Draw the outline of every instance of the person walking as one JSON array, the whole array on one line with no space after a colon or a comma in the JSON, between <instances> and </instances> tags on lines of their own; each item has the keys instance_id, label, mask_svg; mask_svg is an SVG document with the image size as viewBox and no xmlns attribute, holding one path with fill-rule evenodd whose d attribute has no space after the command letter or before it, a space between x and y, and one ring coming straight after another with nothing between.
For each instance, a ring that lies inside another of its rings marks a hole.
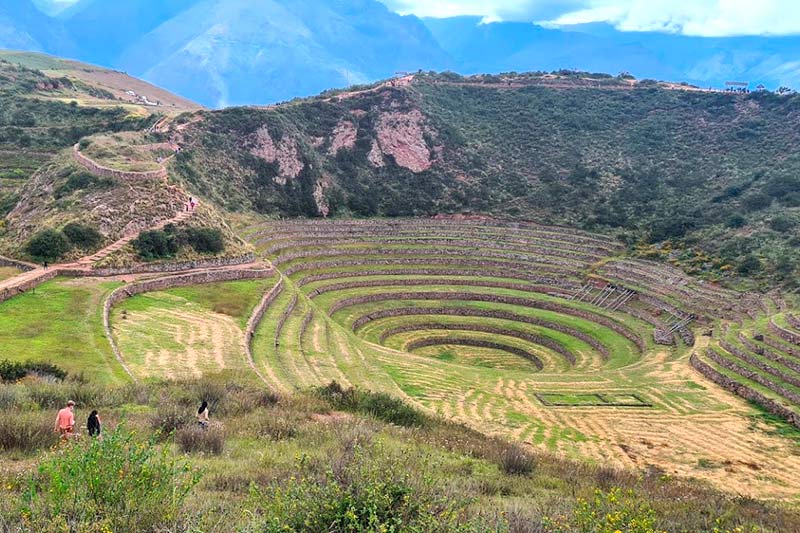
<instances>
[{"instance_id":1,"label":"person walking","mask_svg":"<svg viewBox=\"0 0 800 533\"><path fill-rule=\"evenodd\" d=\"M200 426L204 429L208 427L209 423L209 415L208 402L204 400L198 410L197 415L197 419Z\"/></svg>"},{"instance_id":2,"label":"person walking","mask_svg":"<svg viewBox=\"0 0 800 533\"><path fill-rule=\"evenodd\" d=\"M55 423L55 432L60 434L62 439L67 440L73 433L75 423L74 410L75 402L71 400L67 402L66 407L63 408L58 412Z\"/></svg>"},{"instance_id":3,"label":"person walking","mask_svg":"<svg viewBox=\"0 0 800 533\"><path fill-rule=\"evenodd\" d=\"M100 418L97 410L93 410L89 416L87 420L87 428L88 434L92 437L100 437L102 428Z\"/></svg>"}]
</instances>

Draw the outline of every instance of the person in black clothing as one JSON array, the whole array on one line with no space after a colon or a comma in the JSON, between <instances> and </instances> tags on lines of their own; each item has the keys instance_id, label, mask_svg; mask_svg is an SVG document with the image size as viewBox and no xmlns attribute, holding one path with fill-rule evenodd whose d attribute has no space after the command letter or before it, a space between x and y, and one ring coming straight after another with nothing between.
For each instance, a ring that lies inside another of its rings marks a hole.
<instances>
[{"instance_id":1,"label":"person in black clothing","mask_svg":"<svg viewBox=\"0 0 800 533\"><path fill-rule=\"evenodd\" d=\"M101 432L101 422L97 410L93 410L89 416L87 422L87 428L89 435L93 437L100 436Z\"/></svg>"}]
</instances>

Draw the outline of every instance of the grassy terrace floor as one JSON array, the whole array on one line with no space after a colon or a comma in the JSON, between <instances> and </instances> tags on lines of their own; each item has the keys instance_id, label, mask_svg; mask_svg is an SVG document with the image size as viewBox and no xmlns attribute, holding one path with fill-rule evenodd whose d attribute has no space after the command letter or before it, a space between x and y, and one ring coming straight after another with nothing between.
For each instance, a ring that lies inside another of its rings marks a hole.
<instances>
[{"instance_id":1,"label":"grassy terrace floor","mask_svg":"<svg viewBox=\"0 0 800 533\"><path fill-rule=\"evenodd\" d=\"M243 347L245 341L244 332L248 318L264 292L274 284L274 280L227 282L141 294L125 300L113 310L111 320L120 349L126 362L136 377L153 378L186 379L224 371L251 374Z\"/></svg>"}]
</instances>

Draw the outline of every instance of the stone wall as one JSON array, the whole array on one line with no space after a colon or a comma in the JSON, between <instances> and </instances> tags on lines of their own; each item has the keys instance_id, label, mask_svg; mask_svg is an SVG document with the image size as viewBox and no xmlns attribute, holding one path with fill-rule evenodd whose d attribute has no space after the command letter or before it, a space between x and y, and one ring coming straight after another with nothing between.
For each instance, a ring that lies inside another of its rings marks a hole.
<instances>
[{"instance_id":1,"label":"stone wall","mask_svg":"<svg viewBox=\"0 0 800 533\"><path fill-rule=\"evenodd\" d=\"M800 414L777 402L741 383L737 382L718 372L714 368L700 360L695 353L690 358L690 364L701 374L711 381L725 389L749 401L755 402L771 414L782 417L791 424L800 429Z\"/></svg>"},{"instance_id":2,"label":"stone wall","mask_svg":"<svg viewBox=\"0 0 800 533\"><path fill-rule=\"evenodd\" d=\"M380 293L342 299L334 303L328 311L332 315L342 308L370 303L395 300L413 300L476 301L510 305L545 310L580 318L596 323L614 331L623 336L635 344L641 354L647 347L643 338L630 330L622 324L610 318L580 309L563 305L553 302L533 300L520 297L480 293L452 292L402 292Z\"/></svg>"},{"instance_id":3,"label":"stone wall","mask_svg":"<svg viewBox=\"0 0 800 533\"><path fill-rule=\"evenodd\" d=\"M402 333L416 331L434 330L455 331L466 331L488 333L495 335L511 337L523 340L532 344L547 348L561 355L574 366L577 357L563 345L556 341L547 337L533 333L529 333L514 329L490 326L479 324L456 324L434 323L413 323L388 329L383 331L380 336L381 344L389 337Z\"/></svg>"},{"instance_id":4,"label":"stone wall","mask_svg":"<svg viewBox=\"0 0 800 533\"><path fill-rule=\"evenodd\" d=\"M160 179L167 179L167 170L163 167L157 170L140 172L127 171L123 171L107 167L100 165L80 152L78 144L75 144L72 151L74 160L93 174L98 176L125 181L137 180Z\"/></svg>"},{"instance_id":5,"label":"stone wall","mask_svg":"<svg viewBox=\"0 0 800 533\"><path fill-rule=\"evenodd\" d=\"M235 257L226 257L183 262L140 264L129 267L109 268L102 268L87 270L75 270L63 269L59 271L63 275L79 277L105 277L134 274L159 273L177 273L191 270L210 269L252 263L255 259L255 255L251 253Z\"/></svg>"},{"instance_id":6,"label":"stone wall","mask_svg":"<svg viewBox=\"0 0 800 533\"><path fill-rule=\"evenodd\" d=\"M792 391L788 390L784 387L775 383L761 374L750 370L722 356L713 350L709 349L705 351L707 357L719 365L743 377L759 384L765 387L793 403L800 404L800 395Z\"/></svg>"},{"instance_id":7,"label":"stone wall","mask_svg":"<svg viewBox=\"0 0 800 533\"><path fill-rule=\"evenodd\" d=\"M23 271L30 271L38 268L38 265L21 261L16 260L2 256L0 256L0 267L7 267L16 268Z\"/></svg>"},{"instance_id":8,"label":"stone wall","mask_svg":"<svg viewBox=\"0 0 800 533\"><path fill-rule=\"evenodd\" d=\"M245 331L245 349L248 359L248 363L261 380L268 384L268 380L263 376L256 366L252 350L252 345L256 330L260 324L266 311L281 293L284 286L282 278L268 291L264 295L259 303L253 311L248 320ZM276 382L275 385L280 385Z\"/></svg>"},{"instance_id":9,"label":"stone wall","mask_svg":"<svg viewBox=\"0 0 800 533\"><path fill-rule=\"evenodd\" d=\"M0 291L0 303L31 290L45 282L54 279L59 273L59 271L55 269L44 271L41 274L13 287L7 288Z\"/></svg>"},{"instance_id":10,"label":"stone wall","mask_svg":"<svg viewBox=\"0 0 800 533\"><path fill-rule=\"evenodd\" d=\"M799 373L800 373L800 361L792 360L777 353L765 347L758 345L747 338L741 331L738 335L739 341L752 352L783 365Z\"/></svg>"},{"instance_id":11,"label":"stone wall","mask_svg":"<svg viewBox=\"0 0 800 533\"><path fill-rule=\"evenodd\" d=\"M524 280L538 284L549 285L572 291L578 290L579 285L567 281L541 275L512 272L503 270L455 269L444 268L440 269L430 268L376 269L364 269L356 271L338 271L313 274L304 277L296 281L297 286L301 287L314 282L346 278L373 276L455 276L494 277Z\"/></svg>"},{"instance_id":12,"label":"stone wall","mask_svg":"<svg viewBox=\"0 0 800 533\"><path fill-rule=\"evenodd\" d=\"M540 371L544 366L541 360L534 354L520 348L490 341L469 338L453 337L436 337L412 341L405 346L405 350L411 352L417 349L430 346L446 345L448 344L492 349L504 351L531 361Z\"/></svg>"},{"instance_id":13,"label":"stone wall","mask_svg":"<svg viewBox=\"0 0 800 533\"><path fill-rule=\"evenodd\" d=\"M782 339L790 343L795 345L800 346L800 334L790 331L776 324L772 318L768 325L769 330Z\"/></svg>"},{"instance_id":14,"label":"stone wall","mask_svg":"<svg viewBox=\"0 0 800 533\"><path fill-rule=\"evenodd\" d=\"M421 315L444 316L479 317L499 319L529 324L561 332L584 342L600 353L603 360L608 360L610 353L607 348L595 338L583 332L562 324L534 317L522 315L508 311L479 309L466 307L399 307L401 308L382 309L357 318L352 325L352 330L356 332L370 322L386 318L405 316L416 316ZM574 360L569 361L574 364Z\"/></svg>"},{"instance_id":15,"label":"stone wall","mask_svg":"<svg viewBox=\"0 0 800 533\"><path fill-rule=\"evenodd\" d=\"M447 278L429 279L415 278L417 279L388 279L353 281L348 281L321 286L311 291L308 296L312 299L325 293L357 288L363 288L397 286L464 286L497 288L543 294L551 294L559 296L568 295L568 292L559 291L549 286L534 285L505 282Z\"/></svg>"},{"instance_id":16,"label":"stone wall","mask_svg":"<svg viewBox=\"0 0 800 533\"><path fill-rule=\"evenodd\" d=\"M753 355L731 344L724 340L720 340L720 347L745 362L796 387L800 387L800 379L784 373L777 368L759 359Z\"/></svg>"}]
</instances>

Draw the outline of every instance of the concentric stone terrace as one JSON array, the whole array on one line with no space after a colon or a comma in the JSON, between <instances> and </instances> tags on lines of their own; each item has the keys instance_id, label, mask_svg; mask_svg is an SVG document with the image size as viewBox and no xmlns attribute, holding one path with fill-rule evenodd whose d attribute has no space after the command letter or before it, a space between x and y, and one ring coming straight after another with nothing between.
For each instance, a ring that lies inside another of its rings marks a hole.
<instances>
[{"instance_id":1,"label":"concentric stone terrace","mask_svg":"<svg viewBox=\"0 0 800 533\"><path fill-rule=\"evenodd\" d=\"M800 493L800 481L792 473L800 464L790 442L767 432L753 432L753 407L735 395L752 400L792 422L800 399L799 320L777 295L770 298L726 290L694 279L669 266L627 258L625 248L611 238L559 227L466 220L398 219L358 221L265 221L243 232L275 269L275 274L244 321L243 354L232 353L224 368L246 368L277 390L289 391L335 381L399 396L418 407L471 425L484 432L496 433L571 456L618 466L656 466L670 473L702 477L738 492L780 497ZM198 307L194 322L215 323L216 314L203 318ZM128 324L117 333L124 356L125 349ZM135 318L144 324L147 317L138 310ZM165 352L157 360L166 363L171 356ZM164 337L176 335L165 325Z\"/></svg>"}]
</instances>

